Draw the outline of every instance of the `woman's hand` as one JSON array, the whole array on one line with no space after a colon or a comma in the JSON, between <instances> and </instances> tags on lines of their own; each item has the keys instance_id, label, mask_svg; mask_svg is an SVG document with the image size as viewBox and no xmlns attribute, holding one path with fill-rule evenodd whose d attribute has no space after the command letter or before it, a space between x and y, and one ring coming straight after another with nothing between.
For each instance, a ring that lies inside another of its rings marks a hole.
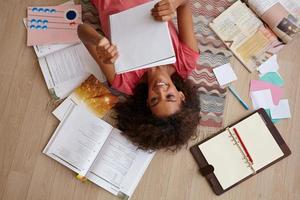
<instances>
[{"instance_id":1,"label":"woman's hand","mask_svg":"<svg viewBox=\"0 0 300 200\"><path fill-rule=\"evenodd\" d=\"M186 0L162 0L157 3L156 3L154 7L151 11L152 16L157 20L160 21L168 21L172 19L176 14L176 9L181 5L185 4L188 1Z\"/></svg>"},{"instance_id":2,"label":"woman's hand","mask_svg":"<svg viewBox=\"0 0 300 200\"><path fill-rule=\"evenodd\" d=\"M107 64L111 64L115 63L115 62L118 57L118 52L116 46L111 44L107 38L106 37L102 37L99 41L97 45L96 46L97 54L99 58L103 63Z\"/></svg>"}]
</instances>

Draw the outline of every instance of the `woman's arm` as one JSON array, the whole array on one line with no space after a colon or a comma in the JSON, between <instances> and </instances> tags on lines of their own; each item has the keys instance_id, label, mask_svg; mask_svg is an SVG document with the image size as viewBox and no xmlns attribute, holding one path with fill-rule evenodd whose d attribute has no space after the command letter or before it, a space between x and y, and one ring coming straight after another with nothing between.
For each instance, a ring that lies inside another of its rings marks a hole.
<instances>
[{"instance_id":1,"label":"woman's arm","mask_svg":"<svg viewBox=\"0 0 300 200\"><path fill-rule=\"evenodd\" d=\"M155 19L161 21L167 21L171 20L174 16L177 11L178 28L179 34L179 39L192 49L198 52L197 41L196 41L193 29L193 24L191 11L189 5L189 1L187 0L162 0L156 4L152 10L152 14Z\"/></svg>"},{"instance_id":2,"label":"woman's arm","mask_svg":"<svg viewBox=\"0 0 300 200\"><path fill-rule=\"evenodd\" d=\"M87 24L82 24L78 26L78 35L81 40L97 63L100 67L106 77L107 80L111 85L113 81L115 76L115 72L114 63L118 56L118 52L117 51L116 46L110 44L109 40L105 37L99 34L94 28Z\"/></svg>"},{"instance_id":3,"label":"woman's arm","mask_svg":"<svg viewBox=\"0 0 300 200\"><path fill-rule=\"evenodd\" d=\"M193 26L192 16L190 6L188 2L181 5L177 8L177 19L178 23L179 39L192 49L198 52L197 42L195 36Z\"/></svg>"}]
</instances>

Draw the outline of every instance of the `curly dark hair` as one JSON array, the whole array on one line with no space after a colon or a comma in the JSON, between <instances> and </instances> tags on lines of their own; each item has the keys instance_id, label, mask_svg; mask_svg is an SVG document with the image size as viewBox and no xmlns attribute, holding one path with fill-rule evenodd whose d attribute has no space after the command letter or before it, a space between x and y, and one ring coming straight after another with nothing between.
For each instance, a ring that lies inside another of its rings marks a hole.
<instances>
[{"instance_id":1,"label":"curly dark hair","mask_svg":"<svg viewBox=\"0 0 300 200\"><path fill-rule=\"evenodd\" d=\"M134 93L134 95L130 96L123 102L119 102L115 107L116 112L117 126L125 136L141 149L146 150L158 150L164 148L174 151L180 149L192 136L196 136L196 129L200 119L199 114L200 106L196 88L191 86L191 84L183 80L175 73L171 77L174 84L178 90L183 92L185 96L185 101L181 103L181 110L172 115L167 117L157 117L153 115L150 109L147 105L148 85L145 83L141 83L136 86Z\"/></svg>"}]
</instances>

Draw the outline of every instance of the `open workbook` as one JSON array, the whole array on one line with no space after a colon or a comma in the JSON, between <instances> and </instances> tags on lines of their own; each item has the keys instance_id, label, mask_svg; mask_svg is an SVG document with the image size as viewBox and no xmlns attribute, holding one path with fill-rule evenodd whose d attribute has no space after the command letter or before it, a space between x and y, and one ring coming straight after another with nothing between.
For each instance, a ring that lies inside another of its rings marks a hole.
<instances>
[{"instance_id":1,"label":"open workbook","mask_svg":"<svg viewBox=\"0 0 300 200\"><path fill-rule=\"evenodd\" d=\"M119 52L119 57L116 61L115 66L115 70L118 74L134 70L175 63L176 59L167 22L159 22L154 19L151 14L151 10L158 1L155 0L129 9L116 14L110 15L110 27L111 41L116 44Z\"/></svg>"},{"instance_id":2,"label":"open workbook","mask_svg":"<svg viewBox=\"0 0 300 200\"><path fill-rule=\"evenodd\" d=\"M101 119L112 107L116 103L117 97L111 94L108 89L93 76L91 76L79 87L61 104L52 113L59 119L60 123L43 152L52 158L80 175L85 177L97 185L118 196L124 199L129 198L133 193L138 183L155 154L140 150L123 136L120 131Z\"/></svg>"},{"instance_id":3,"label":"open workbook","mask_svg":"<svg viewBox=\"0 0 300 200\"><path fill-rule=\"evenodd\" d=\"M43 55L37 58L43 75L49 91L53 99L62 99L66 97L77 87L92 73L95 77L102 82L105 82L106 79L100 68L93 58L90 55L88 51L82 43L70 45L55 45L55 50L52 46L35 47L38 55Z\"/></svg>"},{"instance_id":4,"label":"open workbook","mask_svg":"<svg viewBox=\"0 0 300 200\"><path fill-rule=\"evenodd\" d=\"M284 45L283 43L289 42L300 30L300 1L294 0L248 0L243 3L239 0L238 0L210 23L211 28L247 69L251 72L273 55L277 53Z\"/></svg>"},{"instance_id":5,"label":"open workbook","mask_svg":"<svg viewBox=\"0 0 300 200\"><path fill-rule=\"evenodd\" d=\"M190 149L198 165L199 165L201 174L206 177L214 192L219 195L230 189L250 177L291 154L290 150L271 121L267 114L263 109L260 109L247 117L221 131L214 136L205 140L194 146Z\"/></svg>"}]
</instances>

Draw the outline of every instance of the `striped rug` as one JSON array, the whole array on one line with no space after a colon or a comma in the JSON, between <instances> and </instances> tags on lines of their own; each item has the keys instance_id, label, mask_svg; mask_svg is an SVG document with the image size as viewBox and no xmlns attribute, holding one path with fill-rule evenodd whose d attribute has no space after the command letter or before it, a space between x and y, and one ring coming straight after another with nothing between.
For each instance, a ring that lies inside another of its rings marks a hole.
<instances>
[{"instance_id":1,"label":"striped rug","mask_svg":"<svg viewBox=\"0 0 300 200\"><path fill-rule=\"evenodd\" d=\"M228 63L230 58L232 55L231 53L209 27L209 23L228 7L233 4L236 0L192 0L191 2L194 26L194 29L198 43L198 46L200 50L200 57L198 61L197 69L192 72L188 78L198 89L201 108L200 114L201 118L199 124L198 130L201 139L215 132L223 126L223 117L226 93L228 91L224 88L220 87L216 79L212 70L215 67Z\"/></svg>"}]
</instances>

